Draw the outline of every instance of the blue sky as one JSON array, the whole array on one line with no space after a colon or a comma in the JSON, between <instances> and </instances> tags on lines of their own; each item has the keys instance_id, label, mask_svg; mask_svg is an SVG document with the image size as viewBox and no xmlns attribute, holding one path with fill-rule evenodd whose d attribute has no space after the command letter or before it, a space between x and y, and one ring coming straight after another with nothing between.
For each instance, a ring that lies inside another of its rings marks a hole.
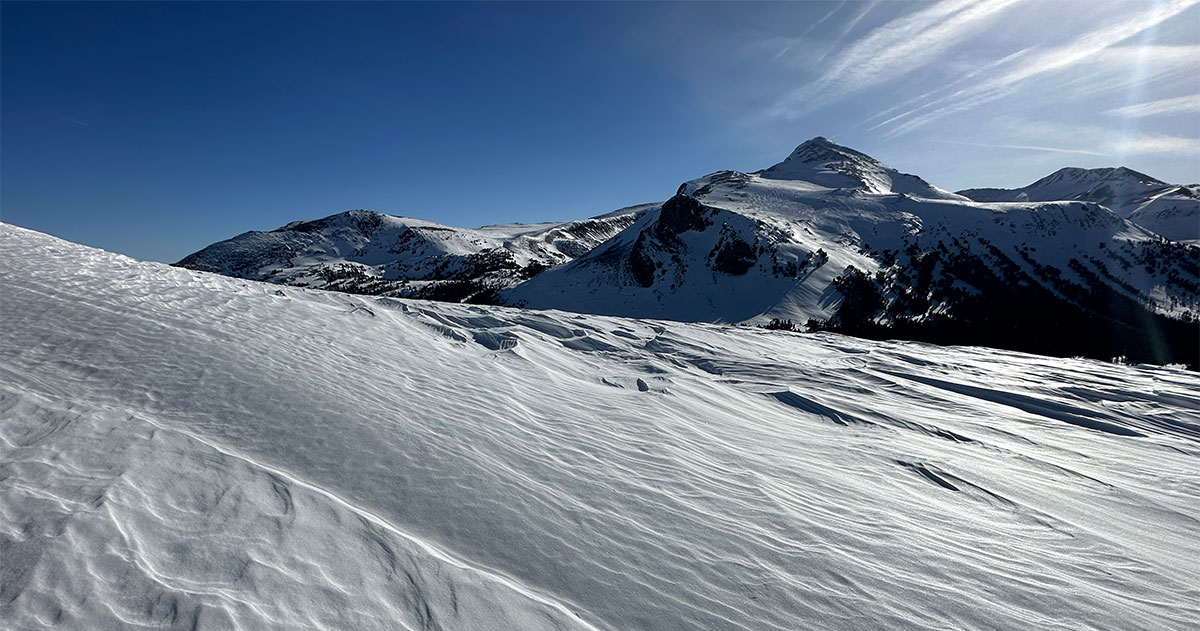
<instances>
[{"instance_id":1,"label":"blue sky","mask_svg":"<svg viewBox=\"0 0 1200 631\"><path fill-rule=\"evenodd\" d=\"M581 218L669 196L682 181L721 169L758 170L780 160L801 141L822 134L948 189L1024 185L1063 166L1126 166L1178 183L1200 181L1200 9L1197 1L945 0L937 2L674 3L670 4L264 3L4 3L0 8L0 220L145 259L173 261L217 239L357 207L460 225Z\"/></svg>"}]
</instances>

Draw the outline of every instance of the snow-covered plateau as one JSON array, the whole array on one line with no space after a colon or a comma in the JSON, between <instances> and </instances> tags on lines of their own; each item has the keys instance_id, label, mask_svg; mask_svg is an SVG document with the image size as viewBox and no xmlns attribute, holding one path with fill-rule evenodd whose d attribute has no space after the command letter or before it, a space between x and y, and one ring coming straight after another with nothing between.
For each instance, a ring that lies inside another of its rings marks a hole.
<instances>
[{"instance_id":1,"label":"snow-covered plateau","mask_svg":"<svg viewBox=\"0 0 1200 631\"><path fill-rule=\"evenodd\" d=\"M838 335L405 300L287 287L134 260L0 223L0 626L9 629L620 629L1189 629L1200 614L1200 376L1178 368L1121 365L986 349L865 340Z\"/></svg>"}]
</instances>

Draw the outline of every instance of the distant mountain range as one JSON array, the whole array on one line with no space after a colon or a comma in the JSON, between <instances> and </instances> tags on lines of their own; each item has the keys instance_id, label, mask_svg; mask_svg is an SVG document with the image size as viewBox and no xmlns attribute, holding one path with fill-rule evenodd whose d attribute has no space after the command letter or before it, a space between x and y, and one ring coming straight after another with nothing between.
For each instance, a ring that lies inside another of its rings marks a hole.
<instances>
[{"instance_id":1,"label":"distant mountain range","mask_svg":"<svg viewBox=\"0 0 1200 631\"><path fill-rule=\"evenodd\" d=\"M586 220L562 223L498 225L471 230L366 210L352 210L316 220L293 222L270 232L251 231L209 246L179 261L178 266L249 279L347 292L452 301L493 302L496 290L506 288L588 252L634 222L639 215L656 204L625 209Z\"/></svg>"},{"instance_id":2,"label":"distant mountain range","mask_svg":"<svg viewBox=\"0 0 1200 631\"><path fill-rule=\"evenodd\" d=\"M1014 189L1000 189L988 188L963 190L958 193L979 202L1029 202L1065 200L1096 202L1107 207L1119 215L1166 238L1179 241L1200 241L1200 185L1173 185L1124 167L1093 169L1085 169L1068 167L1060 170L1025 187Z\"/></svg>"},{"instance_id":3,"label":"distant mountain range","mask_svg":"<svg viewBox=\"0 0 1200 631\"><path fill-rule=\"evenodd\" d=\"M296 222L270 232L248 232L186 257L177 265L245 278L342 291L687 321L733 322L1015 349L1054 355L1123 356L1133 361L1200 364L1200 247L1187 241L1197 238L1197 187L1170 185L1127 169L1065 169L1022 189L975 189L952 193L821 137L802 143L786 160L757 173L722 171L682 184L671 199L564 224L512 225L466 230L366 211L352 211L314 221Z\"/></svg>"}]
</instances>

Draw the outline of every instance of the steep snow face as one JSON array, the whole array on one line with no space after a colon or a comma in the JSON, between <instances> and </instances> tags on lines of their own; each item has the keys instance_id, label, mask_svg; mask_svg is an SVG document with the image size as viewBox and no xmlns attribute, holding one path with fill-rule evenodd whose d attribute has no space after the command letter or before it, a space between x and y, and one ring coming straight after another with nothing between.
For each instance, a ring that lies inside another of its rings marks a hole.
<instances>
[{"instance_id":1,"label":"steep snow face","mask_svg":"<svg viewBox=\"0 0 1200 631\"><path fill-rule=\"evenodd\" d=\"M1068 167L1060 170L1025 187L1014 189L981 188L959 191L960 195L982 202L1010 202L1072 200L1096 202L1113 210L1117 215L1128 218L1151 231L1172 240L1187 241L1200 239L1200 187L1172 185L1125 167L1089 169Z\"/></svg>"},{"instance_id":2,"label":"steep snow face","mask_svg":"<svg viewBox=\"0 0 1200 631\"><path fill-rule=\"evenodd\" d=\"M732 630L796 628L1186 629L1200 616L1200 511L1196 471L1200 456L1200 377L1172 368L1133 367L981 349L871 342L854 338L365 297L257 283L127 259L0 223L0 616L7 628L118 629L543 629Z\"/></svg>"},{"instance_id":3,"label":"steep snow face","mask_svg":"<svg viewBox=\"0 0 1200 631\"><path fill-rule=\"evenodd\" d=\"M933 186L916 176L900 172L862 153L835 143L823 137L816 137L801 144L783 161L761 172L764 179L799 180L830 188L847 188L860 189L870 193L901 193L928 198L954 199L958 196Z\"/></svg>"},{"instance_id":4,"label":"steep snow face","mask_svg":"<svg viewBox=\"0 0 1200 631\"><path fill-rule=\"evenodd\" d=\"M491 226L475 230L455 228L425 221L360 210L349 211L318 220L293 222L271 232L250 232L210 246L179 261L181 267L282 284L334 289L359 293L408 296L434 295L453 283L465 284L464 290L503 287L514 284L545 267L563 263L587 251L630 224L643 209L636 207L587 220L557 224Z\"/></svg>"}]
</instances>

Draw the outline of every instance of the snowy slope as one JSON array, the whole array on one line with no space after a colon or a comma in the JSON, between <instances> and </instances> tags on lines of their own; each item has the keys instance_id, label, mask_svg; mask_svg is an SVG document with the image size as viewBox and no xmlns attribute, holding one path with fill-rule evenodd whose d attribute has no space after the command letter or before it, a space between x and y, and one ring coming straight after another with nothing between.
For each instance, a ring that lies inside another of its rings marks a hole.
<instances>
[{"instance_id":1,"label":"snowy slope","mask_svg":"<svg viewBox=\"0 0 1200 631\"><path fill-rule=\"evenodd\" d=\"M1129 220L1169 239L1196 243L1200 243L1200 185L1189 185L1185 186L1171 186L1159 191L1148 194L1137 200L1137 204L1127 216Z\"/></svg>"},{"instance_id":2,"label":"snowy slope","mask_svg":"<svg viewBox=\"0 0 1200 631\"><path fill-rule=\"evenodd\" d=\"M980 202L1013 202L1071 200L1096 202L1110 208L1117 214L1169 239L1180 241L1200 240L1200 185L1183 186L1170 184L1124 167L1091 169L1068 167L1060 170L1025 187L1014 189L983 188L960 191L959 194Z\"/></svg>"},{"instance_id":3,"label":"snowy slope","mask_svg":"<svg viewBox=\"0 0 1200 631\"><path fill-rule=\"evenodd\" d=\"M466 299L482 290L510 286L549 266L560 264L584 253L630 224L643 207L633 207L583 221L529 225L490 226L474 230L455 228L431 222L363 210L348 211L320 219L294 222L269 232L252 231L209 246L181 260L177 266L281 284L372 294Z\"/></svg>"},{"instance_id":4,"label":"snowy slope","mask_svg":"<svg viewBox=\"0 0 1200 631\"><path fill-rule=\"evenodd\" d=\"M1200 377L1175 369L1047 359L1017 353L737 328L364 297L263 284L127 259L0 223L0 619L8 629L599 629L1187 629L1200 615L1200 477Z\"/></svg>"},{"instance_id":5,"label":"snowy slope","mask_svg":"<svg viewBox=\"0 0 1200 631\"><path fill-rule=\"evenodd\" d=\"M862 154L819 138L801 144L788 160L755 175L725 170L681 185L678 195L587 255L535 277L501 294L508 304L637 317L655 317L679 320L764 323L771 319L844 321L854 273L865 280L877 305L861 318L867 323L921 323L934 317L959 318L967 308L1000 311L1015 301L1080 311L1063 317L1111 318L1112 300L1121 301L1122 317L1133 322L1156 313L1185 318L1200 313L1200 250L1167 242L1093 202L982 203L949 193L891 169ZM1020 331L970 341L1007 347L1027 339ZM994 294L998 304L985 305L995 286L1021 288L1020 294ZM1031 343L1028 348L1054 354L1081 354L1078 348L1046 349ZM1121 334L1134 341L1142 332ZM1177 345L1194 349L1189 339Z\"/></svg>"}]
</instances>

